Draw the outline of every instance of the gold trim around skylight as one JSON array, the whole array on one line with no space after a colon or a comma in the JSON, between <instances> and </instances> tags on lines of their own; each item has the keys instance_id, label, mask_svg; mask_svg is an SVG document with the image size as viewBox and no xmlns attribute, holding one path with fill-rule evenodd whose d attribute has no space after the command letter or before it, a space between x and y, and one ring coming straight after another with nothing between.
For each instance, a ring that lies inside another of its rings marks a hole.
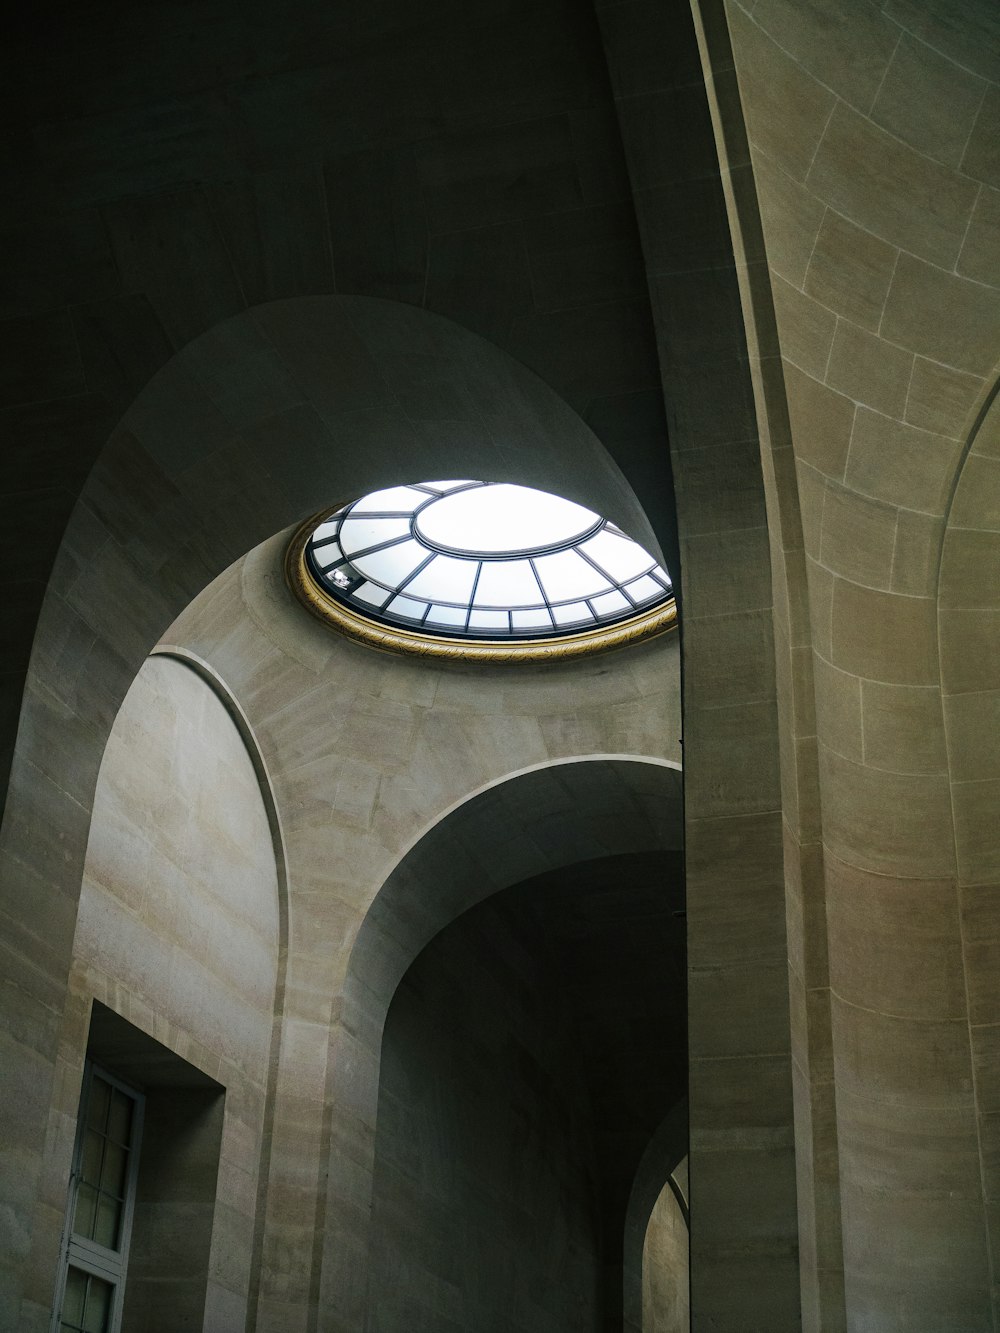
<instances>
[{"instance_id":1,"label":"gold trim around skylight","mask_svg":"<svg viewBox=\"0 0 1000 1333\"><path fill-rule=\"evenodd\" d=\"M298 527L286 550L285 578L293 594L309 612L350 640L387 653L464 662L485 662L498 663L563 661L621 648L654 638L677 628L677 607L673 598L616 623L574 633L518 639L458 638L407 629L371 619L324 593L307 566L306 550L309 539L318 526L341 508L338 504L313 516Z\"/></svg>"}]
</instances>

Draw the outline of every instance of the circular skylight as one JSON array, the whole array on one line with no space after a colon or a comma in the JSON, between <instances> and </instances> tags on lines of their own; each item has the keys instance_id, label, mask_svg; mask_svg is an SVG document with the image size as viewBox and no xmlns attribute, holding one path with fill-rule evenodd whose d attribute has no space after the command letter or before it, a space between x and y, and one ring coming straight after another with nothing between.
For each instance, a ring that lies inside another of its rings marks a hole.
<instances>
[{"instance_id":1,"label":"circular skylight","mask_svg":"<svg viewBox=\"0 0 1000 1333\"><path fill-rule=\"evenodd\" d=\"M622 623L669 603L672 596L670 577L656 559L610 521L574 502L524 486L454 479L400 486L374 492L325 517L305 539L303 557L307 572L327 597L369 620L426 636L513 642L575 635Z\"/></svg>"}]
</instances>

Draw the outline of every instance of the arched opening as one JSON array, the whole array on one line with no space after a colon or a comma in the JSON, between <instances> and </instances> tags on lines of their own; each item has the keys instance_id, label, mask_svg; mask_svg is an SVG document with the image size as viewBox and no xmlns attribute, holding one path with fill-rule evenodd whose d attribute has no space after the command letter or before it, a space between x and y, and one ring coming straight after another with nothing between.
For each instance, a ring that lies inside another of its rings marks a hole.
<instances>
[{"instance_id":1,"label":"arched opening","mask_svg":"<svg viewBox=\"0 0 1000 1333\"><path fill-rule=\"evenodd\" d=\"M689 1291L689 1211L687 1199L687 1161L686 1157L664 1184L650 1214L643 1243L641 1325L642 1333L686 1333L690 1326Z\"/></svg>"},{"instance_id":2,"label":"arched opening","mask_svg":"<svg viewBox=\"0 0 1000 1333\"><path fill-rule=\"evenodd\" d=\"M54 1307L86 1324L101 1314L115 1330L167 1330L179 1322L210 1328L226 1312L253 1304L269 1163L269 1140L287 935L287 882L279 820L263 757L237 702L206 664L186 656L158 654L143 663L112 725L96 786L69 980L71 1002L64 1013L57 1064L61 1113L50 1134L48 1153L54 1191L69 1174L69 1195ZM131 1128L125 1147L119 1122L126 1112Z\"/></svg>"},{"instance_id":3,"label":"arched opening","mask_svg":"<svg viewBox=\"0 0 1000 1333\"><path fill-rule=\"evenodd\" d=\"M359 1327L399 1331L437 1316L470 1331L501 1317L504 1299L523 1303L516 1328L622 1329L626 1217L633 1181L649 1142L686 1090L685 932L681 860L680 773L673 765L623 758L593 758L538 768L500 782L460 806L426 833L398 864L369 910L352 953L330 1066L341 1074L329 1087L334 1137L325 1223L324 1307L342 1320L349 1300ZM545 1234L561 1235L564 1244L538 1248ZM396 1280L402 1271L419 1275L414 1285Z\"/></svg>"},{"instance_id":4,"label":"arched opening","mask_svg":"<svg viewBox=\"0 0 1000 1333\"><path fill-rule=\"evenodd\" d=\"M17 1117L16 1177L10 1197L24 1200L20 1246L48 1257L33 1264L29 1305L43 1310L50 1300L48 1259L57 1251L64 1182L42 1176L46 1137L62 1130L43 1108L50 1107L91 809L105 743L126 691L159 637L216 575L260 541L333 501L398 480L402 459L424 476L473 469L480 477L558 487L607 514L657 548L641 510L621 473L591 431L553 392L508 356L442 318L375 299L321 297L275 303L228 321L189 345L156 375L126 414L90 473L60 546L35 636L2 831L4 862L25 891L8 895L3 910L8 979L34 1017L27 1029L10 1028L3 1039L11 1083L38 1113ZM400 405L399 349L415 342L432 349L436 383L450 383L472 414L460 441L450 429L418 435ZM292 394L280 410L255 395L264 356ZM363 406L356 399L357 385L365 385ZM353 447L341 447L348 425Z\"/></svg>"}]
</instances>

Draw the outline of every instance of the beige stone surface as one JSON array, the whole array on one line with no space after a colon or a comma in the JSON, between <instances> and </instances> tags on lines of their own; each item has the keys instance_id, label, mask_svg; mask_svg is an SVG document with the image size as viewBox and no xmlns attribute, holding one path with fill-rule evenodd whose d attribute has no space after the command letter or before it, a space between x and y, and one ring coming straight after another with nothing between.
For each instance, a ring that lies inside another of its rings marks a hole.
<instances>
[{"instance_id":1,"label":"beige stone surface","mask_svg":"<svg viewBox=\"0 0 1000 1333\"><path fill-rule=\"evenodd\" d=\"M664 1186L650 1216L643 1249L642 1302L642 1333L685 1333L691 1327L688 1291L688 1257L689 1245L688 1226L673 1190L669 1184Z\"/></svg>"},{"instance_id":2,"label":"beige stone surface","mask_svg":"<svg viewBox=\"0 0 1000 1333\"><path fill-rule=\"evenodd\" d=\"M987 87L986 81L962 67L910 32L904 32L899 38L871 109L871 117L877 123L928 156L955 167L960 166Z\"/></svg>"},{"instance_id":3,"label":"beige stone surface","mask_svg":"<svg viewBox=\"0 0 1000 1333\"><path fill-rule=\"evenodd\" d=\"M820 229L810 256L803 286L804 291L820 303L861 327L874 332L878 331L896 263L898 252L893 246L839 212L826 207ZM821 202L810 190L809 195L818 207Z\"/></svg>"},{"instance_id":4,"label":"beige stone surface","mask_svg":"<svg viewBox=\"0 0 1000 1333\"><path fill-rule=\"evenodd\" d=\"M796 455L827 476L842 479L847 465L856 407L851 399L789 365L785 372L789 419L793 435L800 443Z\"/></svg>"},{"instance_id":5,"label":"beige stone surface","mask_svg":"<svg viewBox=\"0 0 1000 1333\"><path fill-rule=\"evenodd\" d=\"M831 481L824 486L819 553L821 564L847 578L874 589L888 589L891 583L897 532L897 511L890 505L869 499Z\"/></svg>"},{"instance_id":6,"label":"beige stone surface","mask_svg":"<svg viewBox=\"0 0 1000 1333\"><path fill-rule=\"evenodd\" d=\"M280 949L279 882L271 824L253 760L222 698L184 662L154 656L141 669L114 723L98 780L74 946L75 988L84 999L94 994L133 1020L137 1003L156 1018L154 1035L225 1088L225 1114L217 1130L218 1207L209 1215L203 1260L210 1263L210 1290L226 1294L244 1320L253 1294L253 1223L267 1183L258 1176L266 1168L267 1094ZM153 1210L158 1239L147 1239L153 1253L172 1244L179 1267L191 1267L180 1249L185 1229L159 1201ZM170 1139L169 1124L158 1127L153 1116L143 1161L153 1161ZM162 1301L152 1267L149 1286L133 1293L138 1317ZM150 1104L158 1115L167 1111L158 1101Z\"/></svg>"},{"instance_id":7,"label":"beige stone surface","mask_svg":"<svg viewBox=\"0 0 1000 1333\"><path fill-rule=\"evenodd\" d=\"M958 912L959 879L995 880L986 810L991 792L995 641L990 520L976 515L973 496L996 509L994 481L981 470L956 486L985 386L1000 358L990 137L1000 60L991 6L895 3L858 12L852 4L789 6L759 2L729 5L731 36L759 197L774 313L760 284L746 280L744 299L758 328L776 319L808 562L819 773L818 820L826 855L821 875L790 877L788 892L803 1278L805 1327L992 1328L995 1317L988 1289L966 996L989 993L973 982ZM924 1141L915 1144L910 1129L937 1088L961 1104L963 1202L945 1222L926 1173L945 1179L954 1124L928 1121ZM819 932L835 995L832 1054L837 1104L824 1116L822 985L808 985L808 944ZM785 817L801 818L804 738L781 746ZM882 1196L871 1192L876 1167L856 1155L861 1141L888 1145L894 1173ZM762 439L782 430L780 398L761 395ZM964 1240L945 1260L934 1253L936 1229L947 1224ZM779 724L789 728L792 672L779 668ZM877 1247L879 1229L898 1227L898 1248ZM766 486L788 489L787 472L764 469ZM730 212L736 229L756 225L746 207ZM862 1110L881 1103L877 1139ZM768 491L769 515L792 503ZM821 903L818 917L804 889L810 879ZM791 833L786 865L804 855ZM920 1015L925 1026L897 1027L905 1014ZM841 1166L821 1178L819 1158ZM836 1277L845 1264L844 1305Z\"/></svg>"},{"instance_id":8,"label":"beige stone surface","mask_svg":"<svg viewBox=\"0 0 1000 1333\"><path fill-rule=\"evenodd\" d=\"M917 354L914 361L908 393L905 418L908 423L929 431L961 437L984 386L981 378L958 370Z\"/></svg>"},{"instance_id":9,"label":"beige stone surface","mask_svg":"<svg viewBox=\"0 0 1000 1333\"><path fill-rule=\"evenodd\" d=\"M887 134L843 103L837 103L806 177L806 184L831 207L920 260L951 267L957 260L978 190L972 180L931 160L895 135Z\"/></svg>"},{"instance_id":10,"label":"beige stone surface","mask_svg":"<svg viewBox=\"0 0 1000 1333\"><path fill-rule=\"evenodd\" d=\"M904 410L914 359L911 353L871 334L848 321L842 319L838 323L826 373L827 382L833 387L856 401L887 415L900 417Z\"/></svg>"},{"instance_id":11,"label":"beige stone surface","mask_svg":"<svg viewBox=\"0 0 1000 1333\"><path fill-rule=\"evenodd\" d=\"M264 1255L259 1329L323 1323L321 1282L345 1294L338 1327L355 1333L365 1318L351 1281L364 1262L366 1112L378 1081L370 998L405 961L396 936L432 926L426 914L394 916L361 999L340 994L369 894L442 811L521 769L585 755L679 758L679 655L683 653L692 958L697 958L692 1124L711 1128L692 1152L694 1323L731 1329L996 1329L1000 1308L990 1277L1000 1255L995 1057L996 701L1000 680L995 584L999 434L989 408L999 361L1000 24L990 0L702 0L690 9L631 0L586 11L542 3L527 22L489 6L454 17L389 3L364 16L305 5L254 17L216 6L193 42L174 11L154 3L111 33L95 9L68 18L64 41L12 32L13 80L2 384L9 632L0 763L13 757L1 847L3 1233L0 1326L44 1333L90 992L211 1077L262 1034L208 973L220 947L215 910L177 914L183 883L159 863L168 892L156 900L135 887L155 866L150 846L117 823L112 841L135 870L84 920L96 965L67 985L94 791L113 719L150 648L221 570L310 511L420 467L558 485L663 543L679 566L686 639L595 664L572 697L558 671L481 688L476 675L332 656L320 633L291 634L280 579L247 562L243 595L217 585L192 637L242 686L269 762L281 754L297 896L271 1081L277 1133L267 1144L270 1200L247 1235L246 1172L234 1168L260 1127L235 1082L218 1223L225 1253ZM462 875L492 887L575 840L590 854L638 833L630 818L573 822L552 798L522 850L484 858L457 837L454 876L435 862L443 910L460 907ZM222 1252L207 1296L207 1328L237 1327L243 1296ZM176 838L184 809L168 799L155 812L164 839ZM135 795L148 805L169 769L149 768ZM176 1023L141 988L172 987ZM342 1169L330 1202L316 1184L334 1157ZM323 1127L333 1087L344 1114ZM314 1253L329 1210L327 1255Z\"/></svg>"},{"instance_id":12,"label":"beige stone surface","mask_svg":"<svg viewBox=\"0 0 1000 1333\"><path fill-rule=\"evenodd\" d=\"M282 820L290 884L288 968L260 1308L277 1314L283 1297L320 1276L284 1274L281 1256L310 1225L322 1172L329 1176L323 1289L330 1309L349 1324L356 1288L341 1270L336 1248L349 1233L360 1235L351 1202L363 1182L378 1089L378 1039L386 1005L410 961L439 928L481 896L565 860L634 849L656 838L681 839L679 816L665 811L661 833L628 812L650 784L638 772L618 797L595 765L573 764L588 787L539 786L522 804L499 803L486 822L470 823L461 813L468 796L526 769L555 774L553 761L614 754L677 762L680 754L676 635L624 654L545 668L476 668L394 659L343 641L303 613L282 584L280 536L219 580L171 629L169 639L179 640L229 678L266 755ZM382 882L423 834L456 805L456 830L468 829L431 856L434 891L417 891L424 910L411 909L388 931L360 926ZM364 987L342 991L364 959ZM581 817L587 787L602 804ZM332 1138L323 1103L338 1108ZM302 1176L306 1142L314 1175ZM676 780L674 768L657 770Z\"/></svg>"},{"instance_id":13,"label":"beige stone surface","mask_svg":"<svg viewBox=\"0 0 1000 1333\"><path fill-rule=\"evenodd\" d=\"M901 253L887 298L881 332L890 340L908 347L920 355L967 373L988 376L996 364L995 350L1000 333L1000 309L995 290L917 257Z\"/></svg>"}]
</instances>

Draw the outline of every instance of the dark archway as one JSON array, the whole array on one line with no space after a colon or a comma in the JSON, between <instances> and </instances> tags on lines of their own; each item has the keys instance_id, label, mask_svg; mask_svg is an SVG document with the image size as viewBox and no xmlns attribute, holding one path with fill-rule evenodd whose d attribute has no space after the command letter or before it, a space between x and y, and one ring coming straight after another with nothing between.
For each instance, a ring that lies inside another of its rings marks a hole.
<instances>
[{"instance_id":1,"label":"dark archway","mask_svg":"<svg viewBox=\"0 0 1000 1333\"><path fill-rule=\"evenodd\" d=\"M623 1329L623 1241L632 1180L665 1111L686 1103L686 982L681 853L653 851L582 861L523 882L470 909L434 938L406 973L390 1005L382 1042L366 1328L391 1333L432 1325L444 1290L450 1303L449 1327L473 1331L495 1327L544 1332ZM678 1153L686 1152L686 1117L681 1116ZM405 1291L392 1278L400 1270L410 1274Z\"/></svg>"},{"instance_id":2,"label":"dark archway","mask_svg":"<svg viewBox=\"0 0 1000 1333\"><path fill-rule=\"evenodd\" d=\"M330 1133L329 1182L324 1219L321 1294L322 1327L338 1330L364 1328L383 1031L392 1000L412 964L452 922L516 885L548 878L554 893L569 894L583 867L623 865L622 857L674 856L677 883L671 892L666 880L645 883L646 910L654 900L678 939L683 938L683 921L672 913L682 909L679 856L682 845L681 772L668 763L620 757L595 757L536 768L498 783L463 803L426 833L392 872L372 906L355 944L344 989L340 1021L332 1035L327 1110ZM669 1109L662 1100L683 1097L683 1060L665 1076L670 1092L638 1064L635 1051L598 1094L596 1075L592 1099L603 1100L608 1133L603 1148L607 1216L622 1233L632 1178L648 1139ZM591 1011L587 1023L600 1030L609 1065L629 1007L629 983L619 975L614 990L605 987L605 1005ZM643 1111L628 1132L613 1123L614 1088L630 1086L641 1103L643 1082L657 1109ZM615 917L615 897L599 874L593 889L594 912L603 901L609 930ZM621 1321L621 1253L612 1261L611 1318ZM641 914L623 916L617 928L641 953ZM573 916L550 909L548 930L555 942ZM654 968L655 949L650 950L643 967ZM588 1006L582 991L577 1002L581 1012ZM590 966L599 966L599 951L590 958Z\"/></svg>"}]
</instances>

